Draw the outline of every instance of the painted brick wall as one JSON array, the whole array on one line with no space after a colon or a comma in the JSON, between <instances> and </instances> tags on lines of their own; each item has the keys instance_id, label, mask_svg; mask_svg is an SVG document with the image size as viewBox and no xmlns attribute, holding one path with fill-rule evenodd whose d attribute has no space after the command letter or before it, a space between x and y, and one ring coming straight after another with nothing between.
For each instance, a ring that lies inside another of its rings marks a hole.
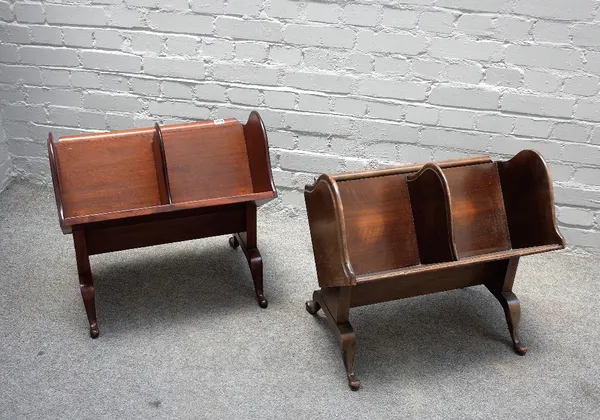
<instances>
[{"instance_id":1,"label":"painted brick wall","mask_svg":"<svg viewBox=\"0 0 600 420\"><path fill-rule=\"evenodd\" d=\"M600 75L600 16L598 0L400 0L328 1L260 0L154 0L14 1L0 0L0 102L15 175L34 181L49 182L44 140L50 130L58 136L86 131L118 129L187 120L226 117L245 119L251 109L259 109L269 130L274 172L283 205L303 207L302 188L316 173L351 170L400 162L417 162L486 153L503 159L525 148L537 149L547 158L553 174L559 221L570 245L600 249L600 102L598 98Z\"/></svg>"},{"instance_id":2,"label":"painted brick wall","mask_svg":"<svg viewBox=\"0 0 600 420\"><path fill-rule=\"evenodd\" d=\"M11 179L12 167L12 163L9 151L9 147L8 140L5 134L3 127L3 120L0 112L0 192L4 190L9 183Z\"/></svg>"}]
</instances>

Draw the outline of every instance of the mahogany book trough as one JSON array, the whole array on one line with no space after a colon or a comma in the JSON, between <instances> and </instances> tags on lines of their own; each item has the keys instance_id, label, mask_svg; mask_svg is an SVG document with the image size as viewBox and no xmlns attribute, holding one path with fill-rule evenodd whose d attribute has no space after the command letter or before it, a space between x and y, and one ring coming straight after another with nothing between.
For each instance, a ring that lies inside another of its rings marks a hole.
<instances>
[{"instance_id":1,"label":"mahogany book trough","mask_svg":"<svg viewBox=\"0 0 600 420\"><path fill-rule=\"evenodd\" d=\"M503 307L514 350L521 356L528 350L518 337L520 304L512 289L520 256L565 248L565 242L556 225L552 184L547 167L542 157L535 151L524 150L508 161L493 161L488 157L478 157L333 175L322 175L304 190L317 275L320 288L306 304L308 312L315 315L322 308L329 323L340 341L349 385L354 390L361 385L354 372L355 334L349 320L350 308L398 299L484 284Z\"/></svg>"},{"instance_id":2,"label":"mahogany book trough","mask_svg":"<svg viewBox=\"0 0 600 420\"><path fill-rule=\"evenodd\" d=\"M89 260L89 255L232 233L229 243L233 248L241 247L248 261L259 305L265 309L267 302L263 290L263 269L261 255L257 247L256 206L277 196L272 177L266 132L259 114L252 111L246 124L230 119L198 122L110 132L63 137L55 143L50 132L48 142L49 159L60 225L64 233L73 235L80 288L89 322L91 338L99 336L95 304L95 292Z\"/></svg>"}]
</instances>

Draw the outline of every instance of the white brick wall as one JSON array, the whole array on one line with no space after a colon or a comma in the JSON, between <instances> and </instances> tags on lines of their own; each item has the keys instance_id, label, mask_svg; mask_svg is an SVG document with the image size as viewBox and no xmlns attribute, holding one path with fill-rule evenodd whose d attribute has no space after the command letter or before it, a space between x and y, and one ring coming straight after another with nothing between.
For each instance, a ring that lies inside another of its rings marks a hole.
<instances>
[{"instance_id":1,"label":"white brick wall","mask_svg":"<svg viewBox=\"0 0 600 420\"><path fill-rule=\"evenodd\" d=\"M12 162L11 157L9 151L9 147L8 140L5 134L2 115L0 115L0 192L7 186L10 181L12 173Z\"/></svg>"},{"instance_id":2,"label":"white brick wall","mask_svg":"<svg viewBox=\"0 0 600 420\"><path fill-rule=\"evenodd\" d=\"M303 207L302 188L312 174L486 153L504 159L524 148L535 148L544 154L553 173L560 226L570 245L600 249L600 100L596 98L600 88L600 19L599 0L346 0L342 2L297 0L81 0L0 0L0 105L3 121L0 137L0 187L8 174L48 183L45 143L47 130L59 135L197 119L227 117L246 118L251 109L259 109L269 131L275 177L283 204Z\"/></svg>"}]
</instances>

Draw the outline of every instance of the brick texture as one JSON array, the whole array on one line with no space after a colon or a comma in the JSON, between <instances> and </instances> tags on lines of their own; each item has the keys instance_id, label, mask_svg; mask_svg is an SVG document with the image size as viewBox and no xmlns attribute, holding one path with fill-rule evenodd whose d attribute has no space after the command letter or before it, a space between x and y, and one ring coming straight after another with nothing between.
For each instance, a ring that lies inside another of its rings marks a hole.
<instances>
[{"instance_id":1,"label":"brick texture","mask_svg":"<svg viewBox=\"0 0 600 420\"><path fill-rule=\"evenodd\" d=\"M303 206L302 187L317 173L482 154L503 160L520 150L533 147L544 155L553 174L559 224L564 227L569 245L600 250L600 99L600 26L597 0L348 0L336 2L329 0L110 0L81 2L50 0L0 0L0 190L14 176L49 183L45 146L47 130L59 135L209 118L236 117L244 122L250 110L258 109L269 132L273 169L283 205Z\"/></svg>"}]
</instances>

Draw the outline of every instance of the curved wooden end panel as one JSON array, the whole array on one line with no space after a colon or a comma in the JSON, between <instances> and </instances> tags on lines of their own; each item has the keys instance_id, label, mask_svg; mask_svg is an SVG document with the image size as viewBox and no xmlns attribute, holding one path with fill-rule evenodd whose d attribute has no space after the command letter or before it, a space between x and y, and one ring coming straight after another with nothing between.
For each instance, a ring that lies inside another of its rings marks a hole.
<instances>
[{"instance_id":1,"label":"curved wooden end panel","mask_svg":"<svg viewBox=\"0 0 600 420\"><path fill-rule=\"evenodd\" d=\"M69 226L65 226L64 210L63 206L62 199L60 184L58 173L58 163L56 157L56 151L53 139L53 136L51 132L49 132L47 141L49 162L54 191L55 198L61 230L66 234L73 232Z\"/></svg>"},{"instance_id":2,"label":"curved wooden end panel","mask_svg":"<svg viewBox=\"0 0 600 420\"><path fill-rule=\"evenodd\" d=\"M305 186L305 199L317 273L320 287L348 286L356 283L356 276L350 263L346 238L343 211L340 195L336 182L327 175L321 175L314 184Z\"/></svg>"},{"instance_id":3,"label":"curved wooden end panel","mask_svg":"<svg viewBox=\"0 0 600 420\"><path fill-rule=\"evenodd\" d=\"M457 253L453 238L453 228L450 191L446 178L440 167L433 163L426 163L417 173L408 175L407 180L420 258L422 264L430 264L458 260Z\"/></svg>"},{"instance_id":4,"label":"curved wooden end panel","mask_svg":"<svg viewBox=\"0 0 600 420\"><path fill-rule=\"evenodd\" d=\"M555 212L553 188L549 171L544 159L538 152L531 150L523 150L508 161L497 162L500 178L512 245L513 249L554 244L565 247L565 240L558 230Z\"/></svg>"},{"instance_id":5,"label":"curved wooden end panel","mask_svg":"<svg viewBox=\"0 0 600 420\"><path fill-rule=\"evenodd\" d=\"M273 191L276 198L277 192L273 180L269 150L268 140L266 130L262 119L257 111L252 111L246 123L243 128L246 144L253 187L255 193L269 191Z\"/></svg>"}]
</instances>

